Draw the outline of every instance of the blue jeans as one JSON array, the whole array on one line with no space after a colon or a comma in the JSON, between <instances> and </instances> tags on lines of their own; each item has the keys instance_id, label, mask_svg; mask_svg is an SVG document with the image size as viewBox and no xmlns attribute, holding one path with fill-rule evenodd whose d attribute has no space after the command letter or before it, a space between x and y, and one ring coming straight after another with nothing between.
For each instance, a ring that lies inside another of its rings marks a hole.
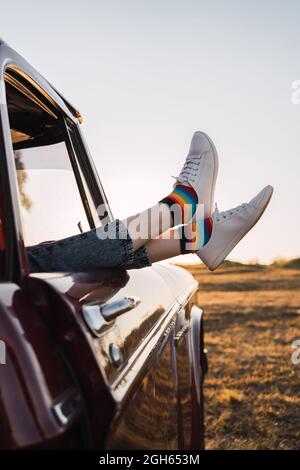
<instances>
[{"instance_id":1,"label":"blue jeans","mask_svg":"<svg viewBox=\"0 0 300 470\"><path fill-rule=\"evenodd\" d=\"M151 265L145 246L134 252L132 240L128 233L126 226L120 220L116 219L105 226L80 234L56 241L46 242L38 245L27 247L27 251L31 272L82 271L103 268L108 268L117 267L125 269L136 269ZM117 234L117 238L107 238L103 239L99 238L99 233L107 232L107 229L112 229Z\"/></svg>"}]
</instances>

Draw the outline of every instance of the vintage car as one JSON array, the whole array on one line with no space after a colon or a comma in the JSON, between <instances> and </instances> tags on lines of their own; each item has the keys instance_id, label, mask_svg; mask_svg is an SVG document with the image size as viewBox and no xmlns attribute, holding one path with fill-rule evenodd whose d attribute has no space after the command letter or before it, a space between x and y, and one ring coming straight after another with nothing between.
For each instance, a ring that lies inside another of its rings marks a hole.
<instances>
[{"instance_id":1,"label":"vintage car","mask_svg":"<svg viewBox=\"0 0 300 470\"><path fill-rule=\"evenodd\" d=\"M1 102L0 149L0 335L2 358L0 366L0 449L204 449L203 400L203 380L207 366L203 342L202 311L196 304L197 283L187 271L179 267L158 264L139 270L106 269L84 272L30 273L26 247L59 239L99 226L102 222L96 208L105 203L106 217L113 218L106 196L80 130L81 115L50 83L4 42L0 40L0 98Z\"/></svg>"}]
</instances>

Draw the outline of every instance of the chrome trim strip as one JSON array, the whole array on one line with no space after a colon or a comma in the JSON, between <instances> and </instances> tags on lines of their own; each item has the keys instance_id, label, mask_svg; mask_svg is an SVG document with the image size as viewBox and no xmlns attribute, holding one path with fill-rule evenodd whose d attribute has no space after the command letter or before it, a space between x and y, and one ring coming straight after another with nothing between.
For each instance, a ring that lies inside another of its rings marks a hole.
<instances>
[{"instance_id":1,"label":"chrome trim strip","mask_svg":"<svg viewBox=\"0 0 300 470\"><path fill-rule=\"evenodd\" d=\"M41 92L33 80L30 81L30 77L20 71L14 66L7 66L4 76L4 80L8 82L8 83L19 91L45 111L49 114L56 119L58 119L57 114L53 113L51 109L45 105L42 101L20 82L16 78L9 74L10 69L14 70L22 76L29 82L33 84L38 91ZM43 95L49 102L50 100L52 105L55 105L53 100L44 92Z\"/></svg>"},{"instance_id":2,"label":"chrome trim strip","mask_svg":"<svg viewBox=\"0 0 300 470\"><path fill-rule=\"evenodd\" d=\"M153 355L159 348L166 336L168 336L172 320L175 324L174 316L185 306L196 291L198 287L198 283L195 281L193 285L185 290L171 305L167 312L164 315L155 325L145 338L143 342L127 360L120 372L111 384L111 391L112 395L117 401L121 401L136 380L138 371L141 370L146 362L150 360Z\"/></svg>"},{"instance_id":3,"label":"chrome trim strip","mask_svg":"<svg viewBox=\"0 0 300 470\"><path fill-rule=\"evenodd\" d=\"M183 307L187 304L189 300L192 296L197 290L199 285L197 281L195 279L194 282L192 286L190 286L187 288L178 296L176 298L179 304Z\"/></svg>"},{"instance_id":4,"label":"chrome trim strip","mask_svg":"<svg viewBox=\"0 0 300 470\"><path fill-rule=\"evenodd\" d=\"M172 321L173 317L179 309L178 303L176 302L154 327L146 337L144 341L134 352L129 358L120 373L111 384L111 391L113 396L117 401L122 400L124 396L132 385L136 377L137 373L144 365L146 361L148 361L158 348L166 336L166 331L170 322Z\"/></svg>"}]
</instances>

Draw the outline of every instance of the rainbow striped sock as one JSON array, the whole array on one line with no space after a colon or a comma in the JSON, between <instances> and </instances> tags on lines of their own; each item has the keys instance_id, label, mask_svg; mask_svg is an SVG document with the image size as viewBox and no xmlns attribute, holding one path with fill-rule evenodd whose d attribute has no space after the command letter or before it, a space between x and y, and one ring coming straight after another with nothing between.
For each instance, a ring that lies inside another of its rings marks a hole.
<instances>
[{"instance_id":1,"label":"rainbow striped sock","mask_svg":"<svg viewBox=\"0 0 300 470\"><path fill-rule=\"evenodd\" d=\"M182 227L180 242L181 246L181 254L194 253L202 248L207 244L211 236L212 230L212 221L211 217L197 221L193 221L189 224Z\"/></svg>"},{"instance_id":2,"label":"rainbow striped sock","mask_svg":"<svg viewBox=\"0 0 300 470\"><path fill-rule=\"evenodd\" d=\"M191 220L194 215L196 211L198 201L198 197L196 191L192 187L178 184L170 194L159 202L162 203L167 204L171 210L171 213L173 217L173 223L176 225L187 223Z\"/></svg>"}]
</instances>

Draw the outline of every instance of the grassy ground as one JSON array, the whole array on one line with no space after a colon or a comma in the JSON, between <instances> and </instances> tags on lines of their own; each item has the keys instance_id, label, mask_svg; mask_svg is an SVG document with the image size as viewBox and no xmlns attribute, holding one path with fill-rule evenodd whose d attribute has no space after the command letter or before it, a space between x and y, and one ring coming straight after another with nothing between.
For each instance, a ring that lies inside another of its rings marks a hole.
<instances>
[{"instance_id":1,"label":"grassy ground","mask_svg":"<svg viewBox=\"0 0 300 470\"><path fill-rule=\"evenodd\" d=\"M214 273L209 272L200 266L190 266L190 270L199 281L198 303L205 310L205 327L206 345L209 355L209 372L205 383L206 415L206 449L300 449L300 365L293 365L291 358L293 341L300 338L300 271L297 263L285 265L279 264L270 267L235 265L226 266Z\"/></svg>"}]
</instances>

